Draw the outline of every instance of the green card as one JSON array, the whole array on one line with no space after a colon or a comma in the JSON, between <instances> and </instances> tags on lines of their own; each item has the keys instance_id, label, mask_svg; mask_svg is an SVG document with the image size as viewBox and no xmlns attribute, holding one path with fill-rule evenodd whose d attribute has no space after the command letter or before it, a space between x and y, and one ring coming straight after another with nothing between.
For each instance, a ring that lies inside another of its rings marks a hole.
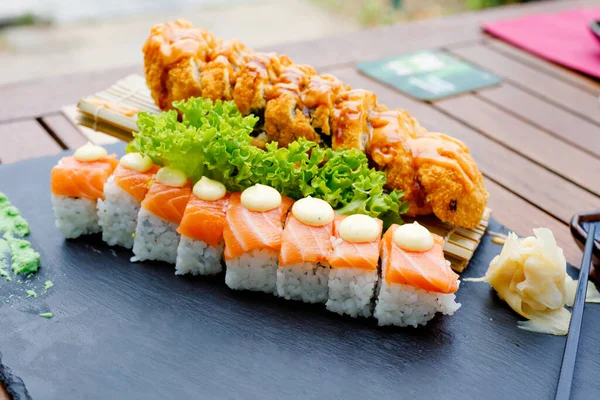
<instances>
[{"instance_id":1,"label":"green card","mask_svg":"<svg viewBox=\"0 0 600 400\"><path fill-rule=\"evenodd\" d=\"M434 100L495 85L502 81L499 77L443 52L425 50L375 61L358 63L358 69L362 72L415 98L427 101Z\"/></svg>"}]
</instances>

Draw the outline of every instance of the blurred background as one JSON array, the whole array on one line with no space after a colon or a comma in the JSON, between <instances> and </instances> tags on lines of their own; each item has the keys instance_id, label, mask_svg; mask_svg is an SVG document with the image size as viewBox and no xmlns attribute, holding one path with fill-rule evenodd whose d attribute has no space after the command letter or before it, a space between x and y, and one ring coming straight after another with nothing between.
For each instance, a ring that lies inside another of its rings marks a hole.
<instances>
[{"instance_id":1,"label":"blurred background","mask_svg":"<svg viewBox=\"0 0 600 400\"><path fill-rule=\"evenodd\" d=\"M271 45L283 42L302 40L357 30L367 27L429 18L519 2L516 0L0 0L0 84L81 71L111 68L141 63L141 47L152 25L172 19L183 18L212 31L219 37L240 39L252 47Z\"/></svg>"}]
</instances>

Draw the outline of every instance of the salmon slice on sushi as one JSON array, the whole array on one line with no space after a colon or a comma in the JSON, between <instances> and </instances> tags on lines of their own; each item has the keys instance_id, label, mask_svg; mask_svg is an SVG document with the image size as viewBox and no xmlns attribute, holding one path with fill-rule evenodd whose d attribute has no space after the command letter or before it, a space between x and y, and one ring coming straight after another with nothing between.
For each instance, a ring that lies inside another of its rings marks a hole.
<instances>
[{"instance_id":1,"label":"salmon slice on sushi","mask_svg":"<svg viewBox=\"0 0 600 400\"><path fill-rule=\"evenodd\" d=\"M224 185L217 181L203 177L194 185L191 197L188 202L181 222L177 231L181 236L177 252L176 267L176 274L209 275L219 273L222 269L221 261L224 249L223 233L226 223L226 211L229 204L229 196Z\"/></svg>"},{"instance_id":2,"label":"salmon slice on sushi","mask_svg":"<svg viewBox=\"0 0 600 400\"><path fill-rule=\"evenodd\" d=\"M273 188L265 185L255 185L240 193L233 193L230 198L230 203L226 213L227 222L223 233L225 245L224 257L226 264L225 282L231 289L242 290L260 291L273 294L277 293L276 282L279 253L281 249L283 226L286 215L293 202L290 198L283 196Z\"/></svg>"},{"instance_id":3,"label":"salmon slice on sushi","mask_svg":"<svg viewBox=\"0 0 600 400\"><path fill-rule=\"evenodd\" d=\"M159 167L153 164L150 158L137 153L130 153L121 158L120 162L113 174L104 185L104 200L98 200L98 214L99 224L102 229L102 239L111 246L118 245L129 249L133 247L133 238L137 224L137 219L141 204L149 190L154 174L158 171Z\"/></svg>"},{"instance_id":4,"label":"salmon slice on sushi","mask_svg":"<svg viewBox=\"0 0 600 400\"><path fill-rule=\"evenodd\" d=\"M308 197L297 201L293 206L288 218L283 232L281 252L279 258L279 268L277 272L277 292L279 296L289 300L298 300L310 303L325 303L328 298L328 287L329 267L327 258L332 249L331 239L333 232L334 211L328 203L322 200Z\"/></svg>"},{"instance_id":5,"label":"salmon slice on sushi","mask_svg":"<svg viewBox=\"0 0 600 400\"><path fill-rule=\"evenodd\" d=\"M177 229L182 219L186 206L191 194L191 186L188 179L182 171L171 167L162 167L156 174L148 192L142 202L138 217L133 246L133 254L132 261L156 260L175 264L180 236Z\"/></svg>"},{"instance_id":6,"label":"salmon slice on sushi","mask_svg":"<svg viewBox=\"0 0 600 400\"><path fill-rule=\"evenodd\" d=\"M101 228L98 222L97 207L97 201L104 198L104 185L115 169L118 163L114 155L109 156L104 148L89 143L76 150L73 156L63 157L51 171L51 187L53 207L56 219L56 226L66 238L76 238L82 235L101 232Z\"/></svg>"},{"instance_id":7,"label":"salmon slice on sushi","mask_svg":"<svg viewBox=\"0 0 600 400\"><path fill-rule=\"evenodd\" d=\"M458 275L454 273L443 255L444 239L438 235L432 234L424 227L416 223L399 226L395 224L390 227L383 237L381 245L381 254L382 276L374 314L380 325L413 326L424 325L438 313L452 315L461 305L455 301L455 293L459 287Z\"/></svg>"},{"instance_id":8,"label":"salmon slice on sushi","mask_svg":"<svg viewBox=\"0 0 600 400\"><path fill-rule=\"evenodd\" d=\"M372 312L372 300L378 279L379 250L383 224L381 220L370 217L366 215L356 214L349 217L337 215L334 224L334 236L332 240L333 249L328 258L331 269L329 273L328 288L329 293L326 308L330 311L355 317L369 317Z\"/></svg>"}]
</instances>

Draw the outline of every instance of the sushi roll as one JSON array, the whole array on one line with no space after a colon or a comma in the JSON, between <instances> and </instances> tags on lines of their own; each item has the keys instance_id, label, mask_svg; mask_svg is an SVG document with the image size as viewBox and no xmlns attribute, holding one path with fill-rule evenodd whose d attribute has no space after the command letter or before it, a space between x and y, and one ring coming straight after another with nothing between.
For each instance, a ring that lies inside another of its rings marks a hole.
<instances>
[{"instance_id":1,"label":"sushi roll","mask_svg":"<svg viewBox=\"0 0 600 400\"><path fill-rule=\"evenodd\" d=\"M399 226L395 224L390 227L383 237L381 247L382 277L374 314L380 325L412 326L425 325L438 312L450 316L461 306L455 302L455 293L459 287L458 275L452 271L449 264L444 258L443 251L444 239L438 235L432 234L424 227L416 223Z\"/></svg>"},{"instance_id":2,"label":"sushi roll","mask_svg":"<svg viewBox=\"0 0 600 400\"><path fill-rule=\"evenodd\" d=\"M130 153L121 158L120 162L113 174L104 185L104 200L98 200L98 214L99 224L102 229L102 238L109 246L118 245L129 249L133 247L133 238L137 223L138 214L143 200L148 192L154 174L158 171L159 167L154 165L149 157L136 153Z\"/></svg>"},{"instance_id":3,"label":"sushi roll","mask_svg":"<svg viewBox=\"0 0 600 400\"><path fill-rule=\"evenodd\" d=\"M181 222L177 231L181 236L177 252L176 267L176 274L181 275L189 273L196 275L207 275L219 273L222 269L221 260L224 248L223 231L226 224L226 210L229 203L229 196L224 185L217 181L203 177L194 185L192 194L188 202Z\"/></svg>"},{"instance_id":4,"label":"sushi roll","mask_svg":"<svg viewBox=\"0 0 600 400\"><path fill-rule=\"evenodd\" d=\"M273 188L263 185L255 185L240 193L233 193L230 198L230 204L226 213L226 223L223 233L225 244L224 258L226 262L226 269L225 282L231 289L259 291L273 294L277 294L276 283L279 253L281 248L283 227L284 221L288 211L294 200L283 196Z\"/></svg>"},{"instance_id":5,"label":"sushi roll","mask_svg":"<svg viewBox=\"0 0 600 400\"><path fill-rule=\"evenodd\" d=\"M98 222L97 208L97 201L104 198L104 185L115 169L118 163L114 155L109 156L104 148L89 143L76 150L73 156L63 157L51 171L51 187L53 207L56 219L56 226L66 238L76 238L81 235L97 233L102 230Z\"/></svg>"},{"instance_id":6,"label":"sushi roll","mask_svg":"<svg viewBox=\"0 0 600 400\"><path fill-rule=\"evenodd\" d=\"M299 300L309 303L325 303L328 298L328 287L329 267L327 258L332 249L332 241L334 212L331 206L323 200L308 197L295 202L288 218L283 232L282 245L277 273L277 292L279 296L289 300Z\"/></svg>"},{"instance_id":7,"label":"sushi roll","mask_svg":"<svg viewBox=\"0 0 600 400\"><path fill-rule=\"evenodd\" d=\"M180 236L177 229L182 219L187 204L191 194L191 186L188 179L182 171L171 167L161 167L157 173L146 196L142 202L138 217L134 240L132 261L155 260L164 261L172 264L176 264L177 250Z\"/></svg>"},{"instance_id":8,"label":"sushi roll","mask_svg":"<svg viewBox=\"0 0 600 400\"><path fill-rule=\"evenodd\" d=\"M364 215L356 214L348 217L337 215L334 224L334 236L332 240L333 249L328 258L331 269L329 273L328 289L329 293L326 308L341 315L345 314L355 317L359 316L369 317L372 311L371 302L378 279L379 249L383 224L381 220Z\"/></svg>"}]
</instances>

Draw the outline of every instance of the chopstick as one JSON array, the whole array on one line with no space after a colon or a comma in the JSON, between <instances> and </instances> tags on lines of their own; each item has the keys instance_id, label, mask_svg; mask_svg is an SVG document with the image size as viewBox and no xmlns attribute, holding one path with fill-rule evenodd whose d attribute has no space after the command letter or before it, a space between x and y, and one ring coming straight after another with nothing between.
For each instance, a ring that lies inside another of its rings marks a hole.
<instances>
[{"instance_id":1,"label":"chopstick","mask_svg":"<svg viewBox=\"0 0 600 400\"><path fill-rule=\"evenodd\" d=\"M585 303L594 242L596 223L590 223L590 227L588 232L583 254L575 300L568 334L555 398L557 400L566 400L570 399L575 365L580 337L583 314Z\"/></svg>"}]
</instances>

